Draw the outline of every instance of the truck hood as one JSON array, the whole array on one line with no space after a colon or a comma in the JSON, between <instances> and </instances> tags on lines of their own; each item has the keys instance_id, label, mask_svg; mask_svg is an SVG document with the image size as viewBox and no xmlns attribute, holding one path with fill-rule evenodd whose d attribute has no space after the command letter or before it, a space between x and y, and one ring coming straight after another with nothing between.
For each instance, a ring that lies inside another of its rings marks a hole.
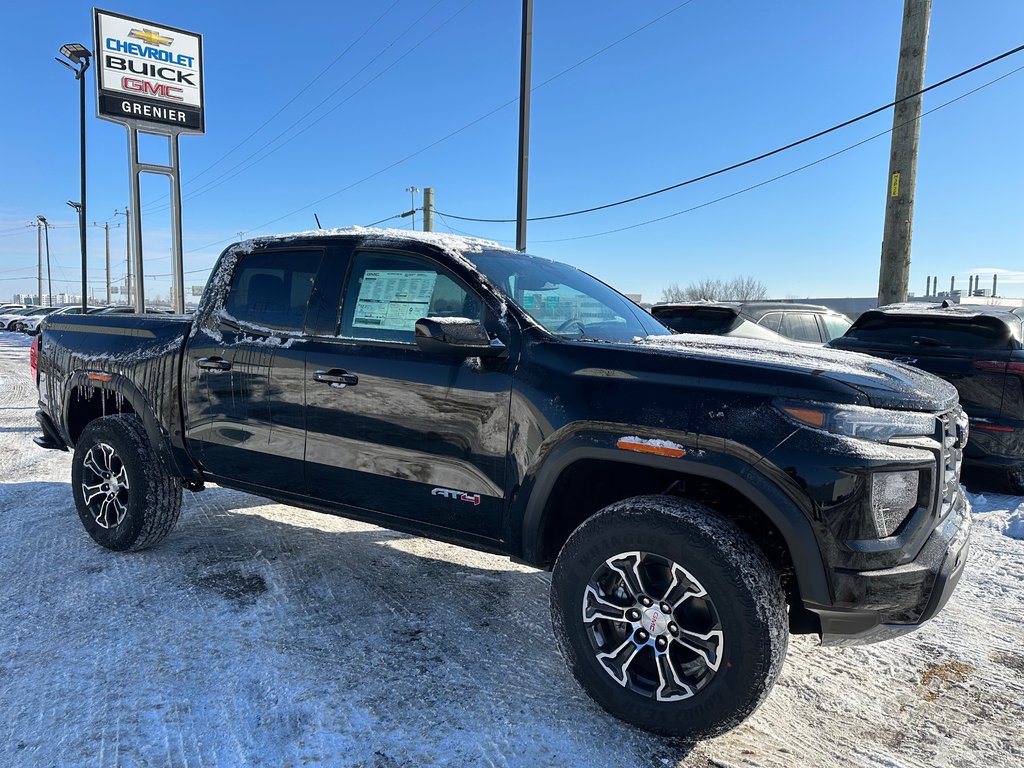
<instances>
[{"instance_id":1,"label":"truck hood","mask_svg":"<svg viewBox=\"0 0 1024 768\"><path fill-rule=\"evenodd\" d=\"M919 369L861 354L800 345L733 337L691 334L653 336L634 342L633 349L653 354L685 358L722 365L728 376L744 380L757 380L759 371L765 369L810 377L819 377L851 388L862 394L874 407L941 412L952 408L957 402L957 392L951 384Z\"/></svg>"}]
</instances>

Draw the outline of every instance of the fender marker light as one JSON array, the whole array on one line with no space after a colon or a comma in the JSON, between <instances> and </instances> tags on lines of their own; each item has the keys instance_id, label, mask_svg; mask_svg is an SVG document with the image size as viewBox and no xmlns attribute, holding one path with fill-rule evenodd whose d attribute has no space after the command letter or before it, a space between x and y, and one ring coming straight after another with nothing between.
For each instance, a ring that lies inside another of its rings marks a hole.
<instances>
[{"instance_id":1,"label":"fender marker light","mask_svg":"<svg viewBox=\"0 0 1024 768\"><path fill-rule=\"evenodd\" d=\"M817 409L788 405L783 405L782 410L797 421L812 427L819 428L823 428L825 421L825 416L823 412Z\"/></svg>"},{"instance_id":2,"label":"fender marker light","mask_svg":"<svg viewBox=\"0 0 1024 768\"><path fill-rule=\"evenodd\" d=\"M619 449L636 452L645 453L675 458L679 458L685 456L687 452L682 446L668 441L660 440L653 440L630 436L620 438L616 444Z\"/></svg>"},{"instance_id":3,"label":"fender marker light","mask_svg":"<svg viewBox=\"0 0 1024 768\"><path fill-rule=\"evenodd\" d=\"M109 382L112 378L112 374L100 373L87 373L87 379L93 381Z\"/></svg>"}]
</instances>

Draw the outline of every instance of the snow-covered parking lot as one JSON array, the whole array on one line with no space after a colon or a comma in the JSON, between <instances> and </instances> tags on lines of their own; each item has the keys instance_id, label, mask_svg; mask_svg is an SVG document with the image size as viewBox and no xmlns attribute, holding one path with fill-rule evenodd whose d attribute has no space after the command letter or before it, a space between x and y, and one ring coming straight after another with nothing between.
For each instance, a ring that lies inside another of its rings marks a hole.
<instances>
[{"instance_id":1,"label":"snow-covered parking lot","mask_svg":"<svg viewBox=\"0 0 1024 768\"><path fill-rule=\"evenodd\" d=\"M156 549L134 554L113 554L91 543L77 519L69 486L70 455L35 448L35 393L28 374L28 338L3 332L0 345L0 766L417 766L421 765L594 766L1018 766L1024 763L1024 540L1024 500L988 490L971 495L976 510L972 552L965 576L944 613L917 633L889 643L854 649L821 649L811 637L793 638L782 678L767 702L748 722L726 736L694 745L648 736L605 715L579 690L557 653L548 618L548 575L484 554L275 504L219 487L187 495L178 528Z\"/></svg>"}]
</instances>

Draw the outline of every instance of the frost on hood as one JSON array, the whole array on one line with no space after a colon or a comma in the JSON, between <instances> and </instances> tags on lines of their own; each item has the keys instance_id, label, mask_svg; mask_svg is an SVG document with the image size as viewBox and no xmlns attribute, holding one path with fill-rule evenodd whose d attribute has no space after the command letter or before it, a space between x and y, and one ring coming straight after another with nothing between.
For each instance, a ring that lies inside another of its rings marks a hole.
<instances>
[{"instance_id":1,"label":"frost on hood","mask_svg":"<svg viewBox=\"0 0 1024 768\"><path fill-rule=\"evenodd\" d=\"M880 387L916 396L927 401L938 396L944 400L955 401L957 393L951 384L915 368L862 354L826 348L807 347L791 343L701 334L676 334L667 336L652 336L636 340L635 344L666 353L694 358L699 357L746 364L779 367L815 375L824 375L852 386Z\"/></svg>"}]
</instances>

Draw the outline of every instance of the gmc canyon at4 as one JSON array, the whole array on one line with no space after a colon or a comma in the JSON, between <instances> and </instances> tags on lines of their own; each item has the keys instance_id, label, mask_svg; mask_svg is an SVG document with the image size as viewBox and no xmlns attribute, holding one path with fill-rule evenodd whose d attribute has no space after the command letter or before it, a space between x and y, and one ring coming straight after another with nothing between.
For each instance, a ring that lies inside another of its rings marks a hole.
<instances>
[{"instance_id":1,"label":"gmc canyon at4","mask_svg":"<svg viewBox=\"0 0 1024 768\"><path fill-rule=\"evenodd\" d=\"M471 238L357 228L264 238L233 245L220 256L194 318L126 315L58 317L43 323L36 351L42 448L73 449L72 490L82 524L96 543L117 551L153 546L173 530L185 488L197 492L210 482L291 504L501 554L552 571L551 610L556 640L582 687L606 710L649 731L693 737L719 733L737 724L764 700L780 672L789 633L817 633L824 643L868 642L910 631L936 614L950 596L966 561L970 512L958 480L968 425L952 385L915 369L860 355L741 339L674 335L627 298L579 270Z\"/></svg>"}]
</instances>

